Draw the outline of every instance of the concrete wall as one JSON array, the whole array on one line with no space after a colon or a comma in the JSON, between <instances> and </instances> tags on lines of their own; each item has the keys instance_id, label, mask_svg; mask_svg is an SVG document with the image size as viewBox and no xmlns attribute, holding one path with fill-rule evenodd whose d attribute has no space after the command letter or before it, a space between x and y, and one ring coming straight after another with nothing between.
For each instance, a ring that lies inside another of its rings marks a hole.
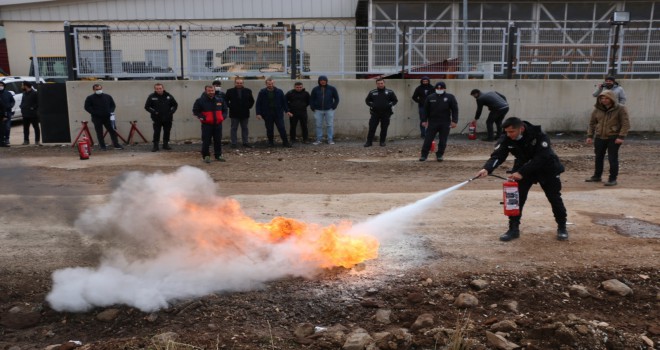
<instances>
[{"instance_id":1,"label":"concrete wall","mask_svg":"<svg viewBox=\"0 0 660 350\"><path fill-rule=\"evenodd\" d=\"M476 102L468 93L475 87L483 91L496 90L506 96L511 106L508 116L515 116L543 126L546 131L586 131L587 124L595 99L591 95L598 80L446 80L448 91L456 96L459 102L459 126L452 132L457 133L474 117ZM374 80L331 80L330 84L338 88L340 96L340 103L335 118L335 129L336 139L349 138L365 138L368 127L369 112L364 100L369 90L375 88ZM149 141L152 135L151 122L148 114L143 108L147 95L153 91L154 81L102 81L105 92L113 96L118 106L116 112L119 132L126 138L130 127L129 121L138 121L139 128ZM628 107L633 131L660 131L660 119L657 112L660 108L660 101L657 97L660 80L631 80L621 81L628 98ZM166 90L173 94L179 103L179 109L175 116L172 139L178 141L200 138L199 121L192 116L192 104L200 96L207 81L164 81ZM387 80L386 86L395 91L399 99L388 133L389 137L415 137L419 135L417 106L410 98L419 82L415 80ZM83 110L84 100L91 93L94 82L86 81L67 82L67 94L71 135L75 137L80 129L80 121L90 121L89 115ZM266 137L263 122L254 118L254 109L249 123L251 139ZM255 98L259 89L264 87L264 80L246 80L245 85L253 90ZM294 86L291 80L277 80L275 85L286 92ZM486 109L480 118L478 130L485 131ZM304 80L304 86L309 92L316 85L316 81ZM309 110L310 133L314 135L314 118ZM229 123L224 122L223 138L229 137ZM233 86L233 81L224 81L223 91Z\"/></svg>"}]
</instances>

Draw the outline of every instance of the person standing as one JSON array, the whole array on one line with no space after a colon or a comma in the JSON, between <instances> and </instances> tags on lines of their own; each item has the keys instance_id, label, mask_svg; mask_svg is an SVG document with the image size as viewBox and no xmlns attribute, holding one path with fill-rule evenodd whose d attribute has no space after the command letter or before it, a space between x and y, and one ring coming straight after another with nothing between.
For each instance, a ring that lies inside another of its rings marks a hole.
<instances>
[{"instance_id":1,"label":"person standing","mask_svg":"<svg viewBox=\"0 0 660 350\"><path fill-rule=\"evenodd\" d=\"M484 106L487 106L489 110L489 114L486 121L487 133L487 137L481 140L490 142L498 139L502 132L502 122L509 110L509 105L505 96L496 91L482 92L478 89L473 89L470 94L476 99L477 107L474 120L477 121L480 117ZM493 125L495 125L496 135L492 135L494 130Z\"/></svg>"},{"instance_id":2,"label":"person standing","mask_svg":"<svg viewBox=\"0 0 660 350\"><path fill-rule=\"evenodd\" d=\"M510 117L503 124L505 135L500 136L490 157L481 170L477 173L476 178L484 178L505 161L509 154L514 154L515 160L510 173L510 179L518 182L519 190L519 203L520 214L516 216L509 216L509 229L498 238L502 241L508 241L519 238L520 232L519 227L525 203L532 184L539 183L551 205L553 214L557 225L557 239L563 241L568 239L568 233L566 228L567 214L561 195L561 187L560 174L564 171L564 167L551 146L550 140L540 127L515 117Z\"/></svg>"},{"instance_id":3,"label":"person standing","mask_svg":"<svg viewBox=\"0 0 660 350\"><path fill-rule=\"evenodd\" d=\"M287 101L289 112L287 113L290 118L290 139L291 143L296 143L296 134L297 124L300 123L302 135L302 143L308 143L308 128L307 123L308 119L307 110L310 104L310 95L304 88L302 82L296 82L293 89L286 93L285 97Z\"/></svg>"},{"instance_id":4,"label":"person standing","mask_svg":"<svg viewBox=\"0 0 660 350\"><path fill-rule=\"evenodd\" d=\"M231 123L230 128L230 144L232 148L237 148L237 130L240 125L242 142L243 146L247 148L252 148L248 140L248 122L250 114L250 110L254 105L255 101L252 92L249 88L244 87L244 80L238 76L234 81L234 87L227 90L225 97L227 106L229 110L229 115Z\"/></svg>"},{"instance_id":5,"label":"person standing","mask_svg":"<svg viewBox=\"0 0 660 350\"><path fill-rule=\"evenodd\" d=\"M153 145L152 152L155 152L159 150L159 146L161 130L163 131L163 143L162 148L165 150L172 150L169 145L171 128L173 123L173 115L176 111L178 107L178 103L172 95L164 89L164 85L161 83L156 83L154 86L154 92L148 96L144 108L150 113L153 124Z\"/></svg>"},{"instance_id":6,"label":"person standing","mask_svg":"<svg viewBox=\"0 0 660 350\"><path fill-rule=\"evenodd\" d=\"M445 152L450 129L457 127L458 117L458 104L455 96L446 92L446 85L443 81L435 84L435 92L427 97L424 106L426 119L421 123L427 128L425 139L422 147L420 161L426 161L431 148L432 143L438 133L438 141L436 153L436 160L439 162L443 161L444 152Z\"/></svg>"},{"instance_id":7,"label":"person standing","mask_svg":"<svg viewBox=\"0 0 660 350\"><path fill-rule=\"evenodd\" d=\"M284 147L292 147L288 140L283 117L284 113L288 113L288 106L283 91L275 86L272 77L265 80L266 87L260 90L256 102L256 118L264 121L267 133L268 143L268 147L274 147L274 126L276 126L282 140Z\"/></svg>"},{"instance_id":8,"label":"person standing","mask_svg":"<svg viewBox=\"0 0 660 350\"><path fill-rule=\"evenodd\" d=\"M4 107L4 103L2 99L0 99L0 147L11 147L6 143L4 139L5 129L7 119L12 117L8 117L9 114L6 112L6 108Z\"/></svg>"},{"instance_id":9,"label":"person standing","mask_svg":"<svg viewBox=\"0 0 660 350\"><path fill-rule=\"evenodd\" d=\"M419 123L421 138L425 138L426 128L422 124L426 119L424 109L424 103L427 96L434 92L434 87L430 83L430 79L425 76L420 79L420 84L415 90L413 94L412 98L418 105Z\"/></svg>"},{"instance_id":10,"label":"person standing","mask_svg":"<svg viewBox=\"0 0 660 350\"><path fill-rule=\"evenodd\" d=\"M216 93L214 86L206 84L204 93L194 102L192 113L201 121L202 145L201 152L202 158L205 163L211 163L209 148L212 140L214 148L214 155L216 160L222 162L226 162L222 155L221 139L222 137L222 123L226 114L227 110L224 99Z\"/></svg>"},{"instance_id":11,"label":"person standing","mask_svg":"<svg viewBox=\"0 0 660 350\"><path fill-rule=\"evenodd\" d=\"M215 94L220 97L224 100L226 100L226 98L225 94L222 90L222 82L220 78L216 78L216 79L212 81L212 85L214 88Z\"/></svg>"},{"instance_id":12,"label":"person standing","mask_svg":"<svg viewBox=\"0 0 660 350\"><path fill-rule=\"evenodd\" d=\"M15 100L11 92L5 89L5 83L2 81L0 81L0 102L4 107L3 109L5 113L6 118L4 126L4 132L0 134L0 144L6 146L10 146L10 135L12 118L13 114L14 116L13 109L15 105Z\"/></svg>"},{"instance_id":13,"label":"person standing","mask_svg":"<svg viewBox=\"0 0 660 350\"><path fill-rule=\"evenodd\" d=\"M119 143L116 131L112 125L111 116L115 111L116 107L115 103L111 95L104 93L101 84L95 84L92 86L94 93L86 98L84 105L84 109L90 114L95 130L101 150L107 150L103 134L103 126L110 135L113 146L116 149L124 149Z\"/></svg>"},{"instance_id":14,"label":"person standing","mask_svg":"<svg viewBox=\"0 0 660 350\"><path fill-rule=\"evenodd\" d=\"M616 95L613 90L605 90L598 96L597 101L592 112L588 127L586 143L589 144L594 143L595 159L595 168L593 176L585 180L587 182L600 182L604 167L604 157L607 152L609 164L609 177L604 186L616 186L619 169L618 152L630 128L629 116L626 107L618 103Z\"/></svg>"},{"instance_id":15,"label":"person standing","mask_svg":"<svg viewBox=\"0 0 660 350\"><path fill-rule=\"evenodd\" d=\"M40 129L38 111L38 98L37 91L35 90L30 82L24 81L22 84L22 100L20 105L23 121L24 140L23 145L29 145L29 132L30 125L33 127L35 136L35 144L40 146Z\"/></svg>"},{"instance_id":16,"label":"person standing","mask_svg":"<svg viewBox=\"0 0 660 350\"><path fill-rule=\"evenodd\" d=\"M379 139L381 147L386 146L387 130L390 122L390 118L393 113L393 107L399 102L395 94L392 90L386 88L384 79L381 78L375 81L377 88L370 91L365 100L366 104L370 107L370 113L369 126L367 140L363 147L371 147L375 134L376 129L380 123L380 137Z\"/></svg>"},{"instance_id":17,"label":"person standing","mask_svg":"<svg viewBox=\"0 0 660 350\"><path fill-rule=\"evenodd\" d=\"M623 88L616 81L616 77L610 76L605 79L604 83L597 85L595 90L591 96L598 98L603 91L611 90L615 95L617 101L619 105L625 105L627 100L625 92Z\"/></svg>"},{"instance_id":18,"label":"person standing","mask_svg":"<svg viewBox=\"0 0 660 350\"><path fill-rule=\"evenodd\" d=\"M323 75L318 78L318 85L312 89L310 96L310 106L314 114L316 130L316 141L312 144L318 145L322 142L323 136L323 127L325 121L327 136L327 143L331 145L335 144L334 139L334 114L339 102L339 98L337 90L335 87L328 84L328 78Z\"/></svg>"}]
</instances>

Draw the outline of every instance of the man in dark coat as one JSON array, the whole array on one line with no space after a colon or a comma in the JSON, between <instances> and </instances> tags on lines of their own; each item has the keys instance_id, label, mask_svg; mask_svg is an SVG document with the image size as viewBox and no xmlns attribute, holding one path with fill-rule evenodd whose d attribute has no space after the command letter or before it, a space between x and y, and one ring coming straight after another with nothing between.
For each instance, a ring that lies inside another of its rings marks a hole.
<instances>
[{"instance_id":1,"label":"man in dark coat","mask_svg":"<svg viewBox=\"0 0 660 350\"><path fill-rule=\"evenodd\" d=\"M267 133L268 143L268 147L274 147L274 126L276 126L282 140L284 147L291 147L287 137L286 129L284 123L284 113L289 112L287 103L283 91L275 86L272 77L265 80L266 87L260 90L256 103L256 118L264 121Z\"/></svg>"},{"instance_id":2,"label":"man in dark coat","mask_svg":"<svg viewBox=\"0 0 660 350\"><path fill-rule=\"evenodd\" d=\"M296 143L296 134L297 124L300 123L302 135L302 143L308 143L308 128L307 123L308 119L307 110L310 104L310 95L304 88L302 82L296 82L293 89L286 93L285 97L287 101L289 110L288 115L290 119L290 139L291 143Z\"/></svg>"},{"instance_id":3,"label":"man in dark coat","mask_svg":"<svg viewBox=\"0 0 660 350\"><path fill-rule=\"evenodd\" d=\"M23 145L29 145L29 130L31 124L33 128L35 136L35 144L40 146L40 130L38 110L38 99L37 92L33 87L31 82L24 81L22 85L23 97L20 105L23 121L24 140Z\"/></svg>"},{"instance_id":4,"label":"man in dark coat","mask_svg":"<svg viewBox=\"0 0 660 350\"><path fill-rule=\"evenodd\" d=\"M163 150L172 150L169 145L171 128L173 123L173 115L176 111L178 107L178 103L171 94L164 90L164 86L161 82L154 85L154 93L150 94L147 99L144 108L150 113L153 124L153 145L152 152L155 152L159 150L159 146L161 130L163 130Z\"/></svg>"},{"instance_id":5,"label":"man in dark coat","mask_svg":"<svg viewBox=\"0 0 660 350\"><path fill-rule=\"evenodd\" d=\"M222 123L225 117L227 110L224 99L220 95L216 94L215 88L211 85L207 85L203 94L194 102L192 113L201 121L202 141L202 146L201 150L202 158L205 163L211 163L209 147L213 140L215 160L222 162L226 162L222 155L221 139L222 137Z\"/></svg>"},{"instance_id":6,"label":"man in dark coat","mask_svg":"<svg viewBox=\"0 0 660 350\"><path fill-rule=\"evenodd\" d=\"M502 241L508 241L519 238L520 233L519 226L524 206L530 189L533 184L539 183L551 205L553 214L557 225L557 239L561 241L568 240L568 233L566 228L567 214L561 195L561 187L560 174L564 171L564 167L551 146L549 138L540 127L514 117L510 117L502 124L505 134L501 135L489 159L477 174L479 178L486 176L505 161L509 154L514 155L515 159L513 166L510 171L510 179L518 182L519 190L519 204L520 214L516 216L509 216L509 230L498 238Z\"/></svg>"},{"instance_id":7,"label":"man in dark coat","mask_svg":"<svg viewBox=\"0 0 660 350\"><path fill-rule=\"evenodd\" d=\"M505 96L496 91L482 92L478 89L473 89L470 94L476 99L477 107L475 115L475 121L479 119L481 115L484 106L488 107L489 113L486 123L487 131L487 137L482 141L493 141L499 138L502 133L502 129L501 124L509 110L509 105ZM496 135L492 135L494 130L493 125L495 125Z\"/></svg>"},{"instance_id":8,"label":"man in dark coat","mask_svg":"<svg viewBox=\"0 0 660 350\"><path fill-rule=\"evenodd\" d=\"M381 147L386 146L386 140L388 127L390 122L390 118L393 113L393 107L398 103L398 99L393 91L385 87L384 79L377 79L376 84L377 88L370 91L366 97L365 102L370 108L370 113L369 126L367 140L363 147L371 147L375 134L376 129L380 123L380 136L379 141Z\"/></svg>"},{"instance_id":9,"label":"man in dark coat","mask_svg":"<svg viewBox=\"0 0 660 350\"><path fill-rule=\"evenodd\" d=\"M11 92L5 89L5 83L0 80L0 103L2 104L4 113L6 117L4 123L4 132L0 134L0 145L7 147L10 145L10 140L9 142L11 127L11 121L13 114L13 109L15 105L15 100Z\"/></svg>"},{"instance_id":10,"label":"man in dark coat","mask_svg":"<svg viewBox=\"0 0 660 350\"><path fill-rule=\"evenodd\" d=\"M434 87L430 83L430 79L425 76L420 79L420 84L415 90L413 94L412 98L418 105L419 121L419 125L422 138L425 138L426 128L422 124L426 119L424 109L424 103L428 95L434 92Z\"/></svg>"},{"instance_id":11,"label":"man in dark coat","mask_svg":"<svg viewBox=\"0 0 660 350\"><path fill-rule=\"evenodd\" d=\"M425 101L425 114L426 118L422 124L427 128L424 142L419 161L426 161L436 134L438 134L438 143L436 153L436 160L439 162L443 161L444 152L445 152L450 129L456 127L458 120L458 104L455 96L446 92L446 85L443 81L435 84L435 92L428 96Z\"/></svg>"},{"instance_id":12,"label":"man in dark coat","mask_svg":"<svg viewBox=\"0 0 660 350\"><path fill-rule=\"evenodd\" d=\"M103 127L107 130L110 135L114 149L123 149L123 147L119 144L117 134L112 124L111 118L115 111L116 105L111 95L104 93L101 84L95 84L92 86L94 93L86 98L84 105L84 109L91 115L92 120L101 150L107 150L103 135Z\"/></svg>"},{"instance_id":13,"label":"man in dark coat","mask_svg":"<svg viewBox=\"0 0 660 350\"><path fill-rule=\"evenodd\" d=\"M237 147L237 132L239 125L241 129L241 133L242 143L244 147L250 148L253 147L249 144L248 123L250 114L250 110L254 105L255 101L252 92L249 88L244 87L244 80L238 76L234 81L234 87L227 90L225 97L227 106L229 110L229 115L231 123L230 130L230 143L232 148Z\"/></svg>"}]
</instances>

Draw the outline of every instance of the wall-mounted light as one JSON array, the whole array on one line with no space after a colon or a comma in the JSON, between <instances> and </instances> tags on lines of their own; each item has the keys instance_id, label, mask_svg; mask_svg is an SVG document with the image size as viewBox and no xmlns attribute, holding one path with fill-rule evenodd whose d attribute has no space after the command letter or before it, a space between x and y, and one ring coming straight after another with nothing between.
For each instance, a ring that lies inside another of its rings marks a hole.
<instances>
[{"instance_id":1,"label":"wall-mounted light","mask_svg":"<svg viewBox=\"0 0 660 350\"><path fill-rule=\"evenodd\" d=\"M165 36L169 39L173 38L172 37L172 35L168 34Z\"/></svg>"},{"instance_id":2,"label":"wall-mounted light","mask_svg":"<svg viewBox=\"0 0 660 350\"><path fill-rule=\"evenodd\" d=\"M93 36L97 39L101 39L102 37L102 36L97 34L98 35Z\"/></svg>"},{"instance_id":3,"label":"wall-mounted light","mask_svg":"<svg viewBox=\"0 0 660 350\"><path fill-rule=\"evenodd\" d=\"M82 38L87 39L91 38L90 37L89 35L82 35Z\"/></svg>"}]
</instances>

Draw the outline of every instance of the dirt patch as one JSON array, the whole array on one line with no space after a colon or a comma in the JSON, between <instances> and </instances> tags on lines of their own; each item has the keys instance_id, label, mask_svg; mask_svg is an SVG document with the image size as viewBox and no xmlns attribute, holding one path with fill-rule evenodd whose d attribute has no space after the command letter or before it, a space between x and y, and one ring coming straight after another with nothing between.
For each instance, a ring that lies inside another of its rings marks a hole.
<instances>
[{"instance_id":1,"label":"dirt patch","mask_svg":"<svg viewBox=\"0 0 660 350\"><path fill-rule=\"evenodd\" d=\"M90 349L154 349L152 336L174 331L178 342L208 349L339 349L357 328L365 329L373 339L385 333L380 349L437 349L451 341L450 331L467 321L466 334L474 349L493 348L486 335L499 321L513 321L515 328L502 330L504 338L528 349L611 349L650 348L643 337L658 344L659 257L660 193L660 141L657 135L632 136L622 148L620 185L610 188L584 181L593 171L593 150L580 139L565 135L553 137L555 148L568 170L562 176L563 194L569 213L569 242L556 242L554 221L547 201L536 185L526 205L521 238L505 244L496 240L507 224L500 205L502 180L491 178L470 182L413 220L397 235L381 242L379 257L351 269L331 268L311 278L286 278L274 280L253 291L217 293L173 302L166 308L148 314L124 305L101 306L84 313L55 312L44 299L52 289L52 272L66 267L97 267L108 242L83 235L72 226L83 210L106 202L127 171L172 173L185 164L205 170L217 185L217 195L236 199L247 214L261 223L280 215L326 225L345 220L361 223L389 209L404 206L473 177L488 156L493 145L452 136L443 162L418 162L421 139L390 140L386 147L362 147L362 140L337 140L337 145L296 145L291 149L266 147L225 149L226 163L202 164L197 145L176 144L173 151L152 153L149 145L132 145L121 151L94 152L90 160L80 161L70 146L18 147L0 150L0 267L0 349L36 349L77 339ZM623 297L603 289L601 282L615 278L632 288L633 293ZM477 297L479 305L464 309L454 304L462 292ZM424 314L432 315L432 323L419 326L415 323ZM304 324L311 325L314 332L300 336ZM486 280L486 287L474 287L473 280ZM582 286L588 294L579 294L573 286ZM386 323L378 310L390 312Z\"/></svg>"}]
</instances>

